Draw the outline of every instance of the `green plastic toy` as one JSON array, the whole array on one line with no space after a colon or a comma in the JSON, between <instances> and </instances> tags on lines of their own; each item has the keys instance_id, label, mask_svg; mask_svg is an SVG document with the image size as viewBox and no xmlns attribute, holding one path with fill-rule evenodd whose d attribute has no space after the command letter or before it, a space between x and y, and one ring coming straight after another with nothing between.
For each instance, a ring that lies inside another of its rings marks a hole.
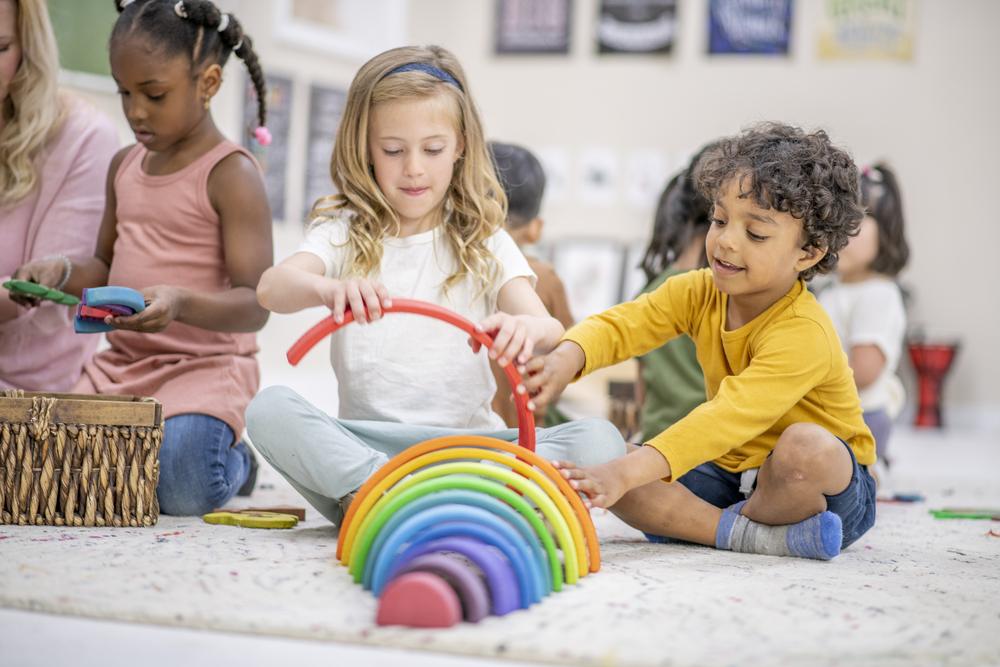
<instances>
[{"instance_id":1,"label":"green plastic toy","mask_svg":"<svg viewBox=\"0 0 1000 667\"><path fill-rule=\"evenodd\" d=\"M2 286L11 292L40 299L52 301L61 305L72 306L78 305L80 301L76 296L36 283L28 281L11 279L3 283Z\"/></svg>"},{"instance_id":2,"label":"green plastic toy","mask_svg":"<svg viewBox=\"0 0 1000 667\"><path fill-rule=\"evenodd\" d=\"M1000 521L1000 508L945 508L928 510L937 519L986 519Z\"/></svg>"}]
</instances>

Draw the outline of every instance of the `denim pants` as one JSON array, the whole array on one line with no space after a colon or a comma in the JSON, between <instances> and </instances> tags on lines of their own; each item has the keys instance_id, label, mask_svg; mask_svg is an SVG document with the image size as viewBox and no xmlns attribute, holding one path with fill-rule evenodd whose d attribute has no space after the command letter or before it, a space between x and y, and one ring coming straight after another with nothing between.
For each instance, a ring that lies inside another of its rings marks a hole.
<instances>
[{"instance_id":1,"label":"denim pants","mask_svg":"<svg viewBox=\"0 0 1000 667\"><path fill-rule=\"evenodd\" d=\"M163 438L160 453L160 474L157 492L161 513L171 515L200 515L223 506L239 489L248 477L250 466L250 454L246 445L240 442L233 446L234 436L232 429L222 420L203 414L192 413L174 416L165 420Z\"/></svg>"},{"instance_id":2,"label":"denim pants","mask_svg":"<svg viewBox=\"0 0 1000 667\"><path fill-rule=\"evenodd\" d=\"M424 440L451 435L483 435L511 442L517 441L518 429L476 430L412 425L389 422L338 419L327 414L287 387L273 386L261 391L247 408L247 430L254 448L314 507L335 525L339 525L343 516L338 500L359 487L391 457ZM625 454L625 443L616 427L608 421L597 419L584 419L544 429L536 429L536 452L544 458L572 461L578 465L589 466L606 462Z\"/></svg>"}]
</instances>

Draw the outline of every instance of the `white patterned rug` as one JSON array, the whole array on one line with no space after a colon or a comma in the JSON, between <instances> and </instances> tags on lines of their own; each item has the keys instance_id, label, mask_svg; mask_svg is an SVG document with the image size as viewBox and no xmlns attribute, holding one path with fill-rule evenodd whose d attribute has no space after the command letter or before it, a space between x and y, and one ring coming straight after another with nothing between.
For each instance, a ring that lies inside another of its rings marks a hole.
<instances>
[{"instance_id":1,"label":"white patterned rug","mask_svg":"<svg viewBox=\"0 0 1000 667\"><path fill-rule=\"evenodd\" d=\"M0 526L0 606L123 621L275 635L577 665L834 665L994 664L1000 657L1000 539L989 535L991 529L1000 534L1000 522L931 519L926 508L947 505L1000 505L1000 489L990 474L1000 468L996 445L948 442L948 447L977 447L970 470L941 471L939 442L912 435L906 456L925 467L921 488L930 502L916 505L881 505L878 525L868 536L832 562L740 555L687 545L651 545L607 513L595 517L602 540L603 570L526 611L435 632L374 626L375 598L352 583L345 569L334 562L335 531L310 508L308 521L289 531L266 531L207 525L196 519L164 517L150 529L86 529ZM262 486L251 504L304 504L272 471L262 469Z\"/></svg>"}]
</instances>

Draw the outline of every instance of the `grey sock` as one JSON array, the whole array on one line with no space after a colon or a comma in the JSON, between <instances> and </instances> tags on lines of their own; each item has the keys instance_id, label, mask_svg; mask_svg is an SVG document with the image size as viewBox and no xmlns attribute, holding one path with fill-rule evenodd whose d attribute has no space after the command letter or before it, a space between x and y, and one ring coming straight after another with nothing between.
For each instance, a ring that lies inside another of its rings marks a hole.
<instances>
[{"instance_id":1,"label":"grey sock","mask_svg":"<svg viewBox=\"0 0 1000 667\"><path fill-rule=\"evenodd\" d=\"M796 524L773 526L757 523L740 514L744 501L725 509L716 532L716 548L748 553L783 556L792 556L828 560L839 554L842 541L842 523L839 516L831 512L822 512Z\"/></svg>"}]
</instances>

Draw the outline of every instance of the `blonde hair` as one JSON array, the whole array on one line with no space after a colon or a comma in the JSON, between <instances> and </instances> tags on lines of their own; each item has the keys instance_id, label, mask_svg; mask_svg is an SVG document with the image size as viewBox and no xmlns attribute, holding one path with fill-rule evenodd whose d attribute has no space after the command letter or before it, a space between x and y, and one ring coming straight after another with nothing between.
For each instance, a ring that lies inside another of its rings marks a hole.
<instances>
[{"instance_id":1,"label":"blonde hair","mask_svg":"<svg viewBox=\"0 0 1000 667\"><path fill-rule=\"evenodd\" d=\"M0 110L6 122L0 133L0 163L6 166L0 170L0 206L12 203L22 198L32 191L37 182L38 176L35 159L40 151L59 128L65 115L66 104L60 97L58 89L58 51L46 8L43 0L12 0L17 14L16 34L21 48L21 62L9 88L8 96Z\"/></svg>"},{"instance_id":2,"label":"blonde hair","mask_svg":"<svg viewBox=\"0 0 1000 667\"><path fill-rule=\"evenodd\" d=\"M446 96L455 115L455 125L464 149L456 164L444 206L446 211L445 234L458 262L458 268L443 284L445 291L470 275L479 283L478 295L485 293L500 273L496 260L485 243L504 224L507 202L488 155L481 120L472 100L463 70L454 55L439 46L395 48L378 55L362 66L351 84L331 159L331 176L339 194L322 198L314 204L310 217L321 221L347 211L354 214L348 226L348 274L366 276L379 269L382 257L382 241L385 236L399 234L400 220L374 179L368 145L368 132L372 109L375 105L392 101ZM409 63L424 63L444 71L458 82L458 87L423 71L405 71L386 76L396 68Z\"/></svg>"}]
</instances>

